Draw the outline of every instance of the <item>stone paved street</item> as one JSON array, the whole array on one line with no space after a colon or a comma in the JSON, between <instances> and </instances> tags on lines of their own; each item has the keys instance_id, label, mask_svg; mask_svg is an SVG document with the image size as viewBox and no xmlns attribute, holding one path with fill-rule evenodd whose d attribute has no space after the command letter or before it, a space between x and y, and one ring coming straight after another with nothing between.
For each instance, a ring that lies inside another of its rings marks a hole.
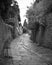
<instances>
[{"instance_id":1,"label":"stone paved street","mask_svg":"<svg viewBox=\"0 0 52 65\"><path fill-rule=\"evenodd\" d=\"M23 34L23 35L18 38L17 38L14 40L12 42L10 46L10 49L8 51L10 56L14 57L13 58L7 61L6 65L52 65L52 51L48 49L46 49L42 47L36 47L38 46L34 43L32 43L32 41L28 38L31 37L27 34Z\"/></svg>"}]
</instances>

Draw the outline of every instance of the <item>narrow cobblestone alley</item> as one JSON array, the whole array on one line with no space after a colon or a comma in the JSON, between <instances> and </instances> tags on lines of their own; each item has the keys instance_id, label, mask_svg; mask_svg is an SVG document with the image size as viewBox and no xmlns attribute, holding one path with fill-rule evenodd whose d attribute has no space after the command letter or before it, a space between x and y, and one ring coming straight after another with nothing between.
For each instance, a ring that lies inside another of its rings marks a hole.
<instances>
[{"instance_id":1,"label":"narrow cobblestone alley","mask_svg":"<svg viewBox=\"0 0 52 65\"><path fill-rule=\"evenodd\" d=\"M36 44L32 43L29 38L29 35L27 34L23 34L23 35L18 38L17 38L13 41L12 42L10 46L10 49L7 51L9 51L9 55L13 57L12 60L9 60L10 63L7 63L7 65L52 65L51 61L52 62L51 58L52 60L52 51L51 50L40 47L37 47Z\"/></svg>"},{"instance_id":2,"label":"narrow cobblestone alley","mask_svg":"<svg viewBox=\"0 0 52 65\"><path fill-rule=\"evenodd\" d=\"M0 0L0 65L52 65L52 0Z\"/></svg>"}]
</instances>

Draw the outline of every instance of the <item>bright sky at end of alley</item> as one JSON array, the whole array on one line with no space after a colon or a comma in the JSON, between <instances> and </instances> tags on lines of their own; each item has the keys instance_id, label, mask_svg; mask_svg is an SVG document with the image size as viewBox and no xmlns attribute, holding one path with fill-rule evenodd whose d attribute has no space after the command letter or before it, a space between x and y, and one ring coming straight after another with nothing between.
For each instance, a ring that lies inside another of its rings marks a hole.
<instances>
[{"instance_id":1,"label":"bright sky at end of alley","mask_svg":"<svg viewBox=\"0 0 52 65\"><path fill-rule=\"evenodd\" d=\"M31 2L32 3L36 0L16 0L18 3L20 10L21 21L22 25L24 21L26 17L25 17L27 9L27 6L31 6Z\"/></svg>"}]
</instances>

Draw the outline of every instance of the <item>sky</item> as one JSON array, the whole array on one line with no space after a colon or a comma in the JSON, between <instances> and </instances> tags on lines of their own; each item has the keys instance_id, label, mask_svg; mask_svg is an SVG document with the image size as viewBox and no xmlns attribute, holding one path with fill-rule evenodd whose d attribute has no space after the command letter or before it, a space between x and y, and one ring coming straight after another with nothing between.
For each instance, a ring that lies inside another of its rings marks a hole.
<instances>
[{"instance_id":1,"label":"sky","mask_svg":"<svg viewBox=\"0 0 52 65\"><path fill-rule=\"evenodd\" d=\"M16 0L18 3L20 10L20 12L21 20L22 26L25 19L26 19L25 14L26 16L26 12L28 8L26 7L29 6L30 8L31 4L32 3L36 0Z\"/></svg>"}]
</instances>

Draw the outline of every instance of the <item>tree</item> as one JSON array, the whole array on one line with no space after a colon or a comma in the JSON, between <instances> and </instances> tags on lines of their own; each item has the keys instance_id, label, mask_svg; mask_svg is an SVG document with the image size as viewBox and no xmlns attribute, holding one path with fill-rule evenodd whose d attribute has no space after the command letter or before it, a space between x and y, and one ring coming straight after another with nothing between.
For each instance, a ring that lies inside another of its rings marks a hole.
<instances>
[{"instance_id":1,"label":"tree","mask_svg":"<svg viewBox=\"0 0 52 65\"><path fill-rule=\"evenodd\" d=\"M27 14L28 22L30 23L31 21L31 23L36 21L37 19L40 20L40 18L44 17L49 11L50 13L50 9L52 8L50 8L52 5L52 0L47 1L49 0L38 0L39 2L37 4L37 1L35 2L34 3L29 9L28 11L27 9L27 13L25 14Z\"/></svg>"},{"instance_id":2,"label":"tree","mask_svg":"<svg viewBox=\"0 0 52 65\"><path fill-rule=\"evenodd\" d=\"M0 0L0 14L2 17L4 21L6 19L10 18L10 17L14 17L17 14L18 20L20 21L20 10L18 5L18 2L17 1L14 1L14 0L12 1L12 0ZM13 4L13 6L10 5ZM14 4L13 3L14 3Z\"/></svg>"},{"instance_id":3,"label":"tree","mask_svg":"<svg viewBox=\"0 0 52 65\"><path fill-rule=\"evenodd\" d=\"M15 30L17 25L18 27L19 25L19 21L21 21L20 15L20 11L19 6L17 1L13 0L0 0L0 14L1 16L4 21L3 23L7 24L7 25L11 26L12 33L15 37L15 35L14 35L16 30ZM13 7L12 5L13 3Z\"/></svg>"},{"instance_id":4,"label":"tree","mask_svg":"<svg viewBox=\"0 0 52 65\"><path fill-rule=\"evenodd\" d=\"M19 31L15 28L18 27L19 27L19 22L21 21L20 14L20 10L18 4L18 2L14 1L13 3L13 7L12 5L8 10L8 15L7 13L8 18L6 19L9 19L9 22L13 27L13 35L15 39L16 35L19 35L15 33ZM7 23L8 23L8 22L7 21ZM13 24L14 25L12 25L12 24Z\"/></svg>"},{"instance_id":5,"label":"tree","mask_svg":"<svg viewBox=\"0 0 52 65\"><path fill-rule=\"evenodd\" d=\"M0 0L0 15L2 16L3 20L4 18L7 14L8 9L10 6L12 2L12 0Z\"/></svg>"}]
</instances>

